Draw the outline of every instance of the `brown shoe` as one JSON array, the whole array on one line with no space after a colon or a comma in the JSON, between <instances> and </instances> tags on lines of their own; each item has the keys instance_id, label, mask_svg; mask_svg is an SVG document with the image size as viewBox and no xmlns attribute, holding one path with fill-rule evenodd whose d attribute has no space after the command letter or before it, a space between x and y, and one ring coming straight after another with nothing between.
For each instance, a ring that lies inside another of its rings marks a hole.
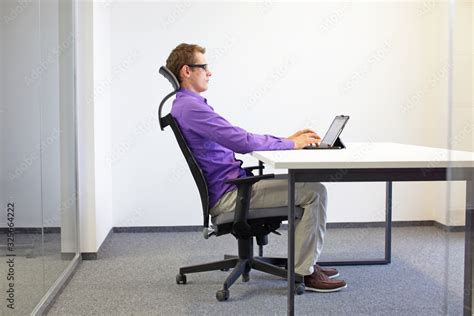
<instances>
[{"instance_id":1,"label":"brown shoe","mask_svg":"<svg viewBox=\"0 0 474 316\"><path fill-rule=\"evenodd\" d=\"M318 266L319 268L319 269L331 279L335 278L339 276L339 274L338 270L334 268L330 268L322 267L316 264L314 267L314 271L318 270L317 269Z\"/></svg>"},{"instance_id":2,"label":"brown shoe","mask_svg":"<svg viewBox=\"0 0 474 316\"><path fill-rule=\"evenodd\" d=\"M347 287L347 284L342 280L332 280L325 274L321 270L318 265L316 269L312 275L304 276L305 290L325 293L338 291Z\"/></svg>"}]
</instances>

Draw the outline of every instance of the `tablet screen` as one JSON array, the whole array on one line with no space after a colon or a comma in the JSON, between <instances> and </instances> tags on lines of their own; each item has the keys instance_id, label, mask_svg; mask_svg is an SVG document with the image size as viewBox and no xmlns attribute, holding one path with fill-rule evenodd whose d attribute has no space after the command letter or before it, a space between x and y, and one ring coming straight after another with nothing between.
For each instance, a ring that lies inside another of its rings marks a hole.
<instances>
[{"instance_id":1,"label":"tablet screen","mask_svg":"<svg viewBox=\"0 0 474 316\"><path fill-rule=\"evenodd\" d=\"M338 137L342 131L346 123L349 118L349 116L344 116L340 115L342 116L336 116L324 137L322 141L321 142L322 144L326 144L330 146L333 146Z\"/></svg>"}]
</instances>

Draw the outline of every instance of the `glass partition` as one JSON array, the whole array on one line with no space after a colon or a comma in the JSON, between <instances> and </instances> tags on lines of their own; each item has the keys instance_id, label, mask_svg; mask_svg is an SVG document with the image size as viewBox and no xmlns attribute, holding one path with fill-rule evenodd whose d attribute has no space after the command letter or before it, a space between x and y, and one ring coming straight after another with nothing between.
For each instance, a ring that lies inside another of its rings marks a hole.
<instances>
[{"instance_id":1,"label":"glass partition","mask_svg":"<svg viewBox=\"0 0 474 316\"><path fill-rule=\"evenodd\" d=\"M2 19L1 23L2 43L1 81L2 89L1 134L1 156L0 160L1 180L1 237L2 265L0 269L0 293L2 293L1 314L26 314L32 310L45 293L43 246L43 218L41 128L41 108L39 100L39 89L40 81L30 77L31 71L40 64L41 57L40 44L40 5L39 1L27 2L2 1Z\"/></svg>"},{"instance_id":2,"label":"glass partition","mask_svg":"<svg viewBox=\"0 0 474 316\"><path fill-rule=\"evenodd\" d=\"M0 119L0 203L2 211L0 215L0 255L3 259L0 265L0 314L5 315L9 314L22 315L28 314L53 291L59 280L78 253L77 233L76 182L74 67L74 37L72 1L44 0L23 1L3 0L0 4L0 33L1 39L0 80L1 96Z\"/></svg>"},{"instance_id":3,"label":"glass partition","mask_svg":"<svg viewBox=\"0 0 474 316\"><path fill-rule=\"evenodd\" d=\"M447 147L452 150L451 157L451 167L448 173L450 179L446 191L446 208L440 219L446 225L450 228L447 234L447 249L445 261L446 267L446 313L461 312L459 305L462 300L464 307L464 315L471 315L473 303L472 289L473 273L472 275L473 263L472 259L474 219L474 169L472 164L465 164L466 168L459 168L454 163L456 151L464 151L471 152L471 162L473 158L474 146L474 104L473 93L474 85L473 40L474 32L473 28L474 10L472 1L450 1L449 15L449 31L450 39L447 51L449 58L449 79L447 83L448 88L446 98L448 110L447 121L448 126L447 139ZM464 273L457 273L458 267L463 267Z\"/></svg>"}]
</instances>

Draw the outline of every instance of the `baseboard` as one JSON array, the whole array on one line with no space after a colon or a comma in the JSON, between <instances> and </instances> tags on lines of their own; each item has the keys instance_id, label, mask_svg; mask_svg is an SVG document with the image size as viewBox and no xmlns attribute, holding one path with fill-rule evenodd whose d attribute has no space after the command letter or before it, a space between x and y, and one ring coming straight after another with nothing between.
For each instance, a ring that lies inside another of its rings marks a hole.
<instances>
[{"instance_id":1,"label":"baseboard","mask_svg":"<svg viewBox=\"0 0 474 316\"><path fill-rule=\"evenodd\" d=\"M46 233L44 234L53 233L60 233L61 231L61 227L15 227L14 230L15 234L39 234ZM8 227L0 227L0 234L6 234L10 231Z\"/></svg>"},{"instance_id":2,"label":"baseboard","mask_svg":"<svg viewBox=\"0 0 474 316\"><path fill-rule=\"evenodd\" d=\"M104 248L111 235L114 231L114 228L111 228L108 233L98 250L97 252L82 252L81 254L82 260L97 260L99 257L99 255Z\"/></svg>"},{"instance_id":3,"label":"baseboard","mask_svg":"<svg viewBox=\"0 0 474 316\"><path fill-rule=\"evenodd\" d=\"M202 226L139 226L137 227L113 227L109 232L105 240L107 240L111 233L139 233L162 232L201 232L203 228ZM464 231L464 226L448 226L433 220L426 220L422 221L392 221L392 227L426 226L435 226L446 231L453 232L460 232ZM342 222L340 223L328 223L326 228L371 228L384 227L386 222ZM61 233L61 227L46 227L42 228L34 227L15 227L15 234L22 234ZM7 234L10 229L2 227L0 230L0 234ZM287 229L287 224L282 224L281 229Z\"/></svg>"},{"instance_id":4,"label":"baseboard","mask_svg":"<svg viewBox=\"0 0 474 316\"><path fill-rule=\"evenodd\" d=\"M445 231L450 232L463 232L465 231L465 227L464 225L456 226L451 226L445 225L436 221L433 221L435 226Z\"/></svg>"},{"instance_id":5,"label":"baseboard","mask_svg":"<svg viewBox=\"0 0 474 316\"><path fill-rule=\"evenodd\" d=\"M385 227L385 222L381 221L379 222L352 222L330 223L327 224L327 228L374 228ZM421 221L392 221L392 227L401 227L422 226L433 226L435 221L431 220L425 220Z\"/></svg>"},{"instance_id":6,"label":"baseboard","mask_svg":"<svg viewBox=\"0 0 474 316\"><path fill-rule=\"evenodd\" d=\"M432 220L425 220L421 221L392 221L392 227L403 227L426 226L434 226L448 232L463 232L465 227L463 226L447 226L436 221ZM385 227L385 222L343 222L339 223L328 223L326 227L331 229L345 228L381 228ZM282 224L281 229L287 229L287 224Z\"/></svg>"},{"instance_id":7,"label":"baseboard","mask_svg":"<svg viewBox=\"0 0 474 316\"><path fill-rule=\"evenodd\" d=\"M97 260L100 256L100 252L112 233L145 233L180 232L201 232L203 228L202 226L140 226L138 227L113 227L110 231L98 251L99 252L88 252L82 253L82 260ZM392 227L434 226L448 232L460 232L464 231L464 226L447 226L436 221L432 220L424 220L422 221L392 221ZM326 227L330 229L353 228L381 228L385 227L385 222L345 222L341 223L328 223ZM288 228L288 224L282 224L280 228L284 230Z\"/></svg>"},{"instance_id":8,"label":"baseboard","mask_svg":"<svg viewBox=\"0 0 474 316\"><path fill-rule=\"evenodd\" d=\"M82 260L97 260L98 258L98 252L82 252L81 255ZM104 242L106 242L105 240ZM99 250L100 252L100 249Z\"/></svg>"},{"instance_id":9,"label":"baseboard","mask_svg":"<svg viewBox=\"0 0 474 316\"><path fill-rule=\"evenodd\" d=\"M76 253L64 252L62 252L61 255L61 260L68 261L70 261L75 257Z\"/></svg>"},{"instance_id":10,"label":"baseboard","mask_svg":"<svg viewBox=\"0 0 474 316\"><path fill-rule=\"evenodd\" d=\"M203 230L203 226L151 226L153 227L145 226L141 226L137 227L114 227L113 230L114 233L138 233L161 232L194 232L194 231L198 232Z\"/></svg>"}]
</instances>

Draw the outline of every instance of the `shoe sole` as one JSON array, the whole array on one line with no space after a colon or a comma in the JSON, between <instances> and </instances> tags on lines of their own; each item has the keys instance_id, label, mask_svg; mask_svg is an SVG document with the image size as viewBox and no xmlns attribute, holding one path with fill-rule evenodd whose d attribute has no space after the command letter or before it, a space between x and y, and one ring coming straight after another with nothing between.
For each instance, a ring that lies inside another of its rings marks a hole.
<instances>
[{"instance_id":1,"label":"shoe sole","mask_svg":"<svg viewBox=\"0 0 474 316\"><path fill-rule=\"evenodd\" d=\"M311 291L315 292L324 293L336 292L341 290L347 288L347 284L343 286L338 288L332 289L320 289L308 287L305 288L305 291Z\"/></svg>"}]
</instances>

